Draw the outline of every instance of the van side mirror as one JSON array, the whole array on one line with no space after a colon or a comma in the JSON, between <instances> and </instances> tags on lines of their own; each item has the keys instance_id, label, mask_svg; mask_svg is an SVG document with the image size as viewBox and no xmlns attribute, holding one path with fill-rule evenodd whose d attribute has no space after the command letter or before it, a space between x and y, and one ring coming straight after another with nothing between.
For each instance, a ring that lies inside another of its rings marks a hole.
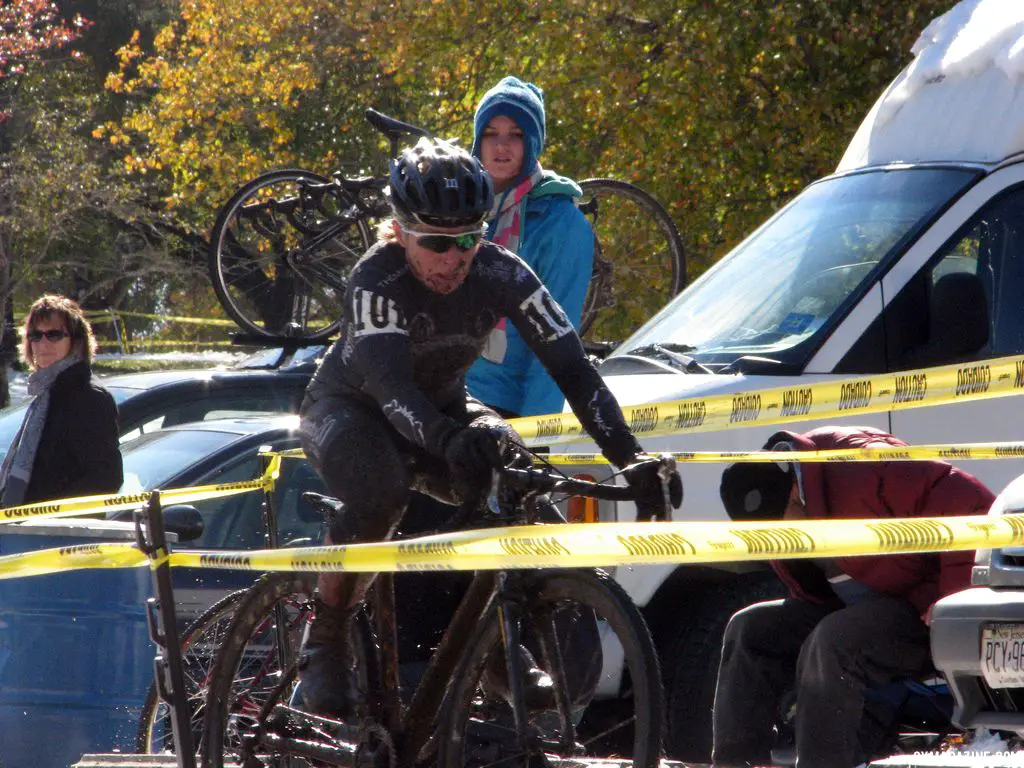
<instances>
[{"instance_id":1,"label":"van side mirror","mask_svg":"<svg viewBox=\"0 0 1024 768\"><path fill-rule=\"evenodd\" d=\"M204 531L204 520L195 506L183 504L167 506L163 510L164 526L166 530L177 534L179 542L192 541L199 538Z\"/></svg>"}]
</instances>

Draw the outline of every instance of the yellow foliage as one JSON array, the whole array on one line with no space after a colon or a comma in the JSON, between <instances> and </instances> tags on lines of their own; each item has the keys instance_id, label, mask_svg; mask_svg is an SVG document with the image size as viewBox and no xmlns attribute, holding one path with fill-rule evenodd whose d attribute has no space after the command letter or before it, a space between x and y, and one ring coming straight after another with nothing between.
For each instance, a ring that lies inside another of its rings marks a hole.
<instances>
[{"instance_id":1,"label":"yellow foliage","mask_svg":"<svg viewBox=\"0 0 1024 768\"><path fill-rule=\"evenodd\" d=\"M474 107L484 92L504 75L515 74L544 87L549 126L543 164L573 177L608 176L631 180L654 194L674 214L691 250L691 278L801 186L830 169L861 114L897 67L892 51L907 51L921 24L909 24L916 14L924 19L949 0L919 0L914 12L844 0L810 3L751 4L742 0L514 0L291 0L284 4L255 0L181 0L179 17L159 31L146 52L137 34L118 54L118 69L107 77L107 87L132 99L127 117L95 135L124 149L126 167L162 175L165 205L199 232L208 229L215 209L241 184L269 168L299 165L320 172L381 173L386 143L367 128L361 113L369 105L469 144ZM863 61L884 63L865 75ZM845 45L833 43L841 31Z\"/></svg>"}]
</instances>

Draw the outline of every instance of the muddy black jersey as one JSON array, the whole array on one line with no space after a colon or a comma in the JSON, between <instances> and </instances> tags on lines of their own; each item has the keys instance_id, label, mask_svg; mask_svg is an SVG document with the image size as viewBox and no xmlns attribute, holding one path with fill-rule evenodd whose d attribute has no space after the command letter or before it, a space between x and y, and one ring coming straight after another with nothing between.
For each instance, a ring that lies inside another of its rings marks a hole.
<instances>
[{"instance_id":1,"label":"muddy black jersey","mask_svg":"<svg viewBox=\"0 0 1024 768\"><path fill-rule=\"evenodd\" d=\"M467 396L463 376L481 352L491 331L502 317L513 323L565 394L575 414L611 461L621 466L640 450L626 424L619 406L598 375L566 315L531 270L518 256L499 246L484 242L477 253L465 282L451 294L434 293L412 275L402 247L395 243L380 243L369 250L351 271L345 299L341 338L329 350L308 388L311 397L342 396L377 405L401 435L439 456L449 436L461 426L441 411Z\"/></svg>"}]
</instances>

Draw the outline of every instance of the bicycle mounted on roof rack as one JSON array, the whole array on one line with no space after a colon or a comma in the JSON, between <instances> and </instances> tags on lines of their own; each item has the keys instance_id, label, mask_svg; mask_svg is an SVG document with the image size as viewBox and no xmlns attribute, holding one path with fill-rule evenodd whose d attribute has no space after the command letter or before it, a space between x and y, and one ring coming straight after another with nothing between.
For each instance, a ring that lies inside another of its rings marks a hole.
<instances>
[{"instance_id":1,"label":"bicycle mounted on roof rack","mask_svg":"<svg viewBox=\"0 0 1024 768\"><path fill-rule=\"evenodd\" d=\"M337 171L330 178L298 168L267 172L241 187L220 210L210 238L209 273L217 296L228 315L240 325L245 339L294 347L325 342L337 333L348 273L371 245L371 226L391 215L384 193L388 176L346 177ZM595 230L595 252L590 288L585 301L580 331L590 353L601 356L615 345L603 339L621 339L678 293L686 282L682 241L672 219L653 197L632 184L609 179L587 179L579 183L585 195L578 204ZM368 109L365 119L389 140L392 158L397 155L401 136L432 136L429 131Z\"/></svg>"}]
</instances>

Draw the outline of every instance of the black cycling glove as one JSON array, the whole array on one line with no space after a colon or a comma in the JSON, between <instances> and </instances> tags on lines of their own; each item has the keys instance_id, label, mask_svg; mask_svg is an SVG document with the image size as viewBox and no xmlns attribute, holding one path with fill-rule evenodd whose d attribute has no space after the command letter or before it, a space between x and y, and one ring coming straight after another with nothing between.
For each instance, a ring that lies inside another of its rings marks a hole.
<instances>
[{"instance_id":1,"label":"black cycling glove","mask_svg":"<svg viewBox=\"0 0 1024 768\"><path fill-rule=\"evenodd\" d=\"M444 445L444 457L450 469L454 489L464 502L483 496L490 490L492 471L504 466L498 437L491 428L477 427L469 427L458 430Z\"/></svg>"},{"instance_id":2,"label":"black cycling glove","mask_svg":"<svg viewBox=\"0 0 1024 768\"><path fill-rule=\"evenodd\" d=\"M635 462L624 469L624 474L630 487L636 494L637 520L645 522L653 519L666 521L671 520L671 509L680 508L683 498L683 486L682 481L671 456L649 456L641 455L636 457Z\"/></svg>"}]
</instances>

